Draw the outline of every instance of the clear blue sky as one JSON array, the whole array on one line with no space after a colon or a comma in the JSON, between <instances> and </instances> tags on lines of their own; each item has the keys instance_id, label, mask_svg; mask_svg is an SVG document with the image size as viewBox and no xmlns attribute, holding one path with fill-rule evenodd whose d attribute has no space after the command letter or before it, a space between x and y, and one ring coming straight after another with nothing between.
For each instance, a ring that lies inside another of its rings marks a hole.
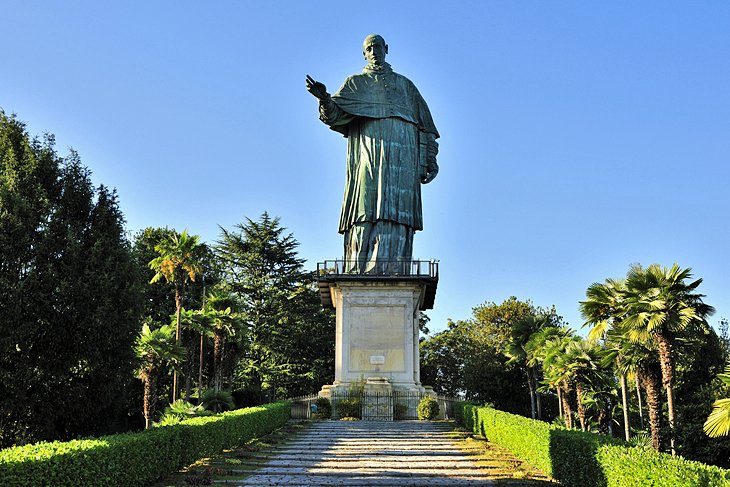
<instances>
[{"instance_id":1,"label":"clear blue sky","mask_svg":"<svg viewBox=\"0 0 730 487\"><path fill-rule=\"evenodd\" d=\"M574 329L581 326L578 304L590 283L624 275L631 263L672 265L675 261L705 279L700 289L718 310L711 323L730 316L730 166L730 1L642 1L300 2L266 1L54 2L0 0L3 34L0 67L0 107L27 122L30 133L55 132L61 155L73 146L93 173L93 181L117 188L130 233L151 225L187 229L211 243L219 237L218 224L225 228L268 211L293 233L308 264L342 255L337 227L344 180L345 140L318 121L316 101L304 90L307 73L336 90L346 76L362 70L361 42L368 33L381 33L390 46L389 63L416 83L430 107L441 136L440 176L424 189L425 230L416 235L414 256L441 260L441 278L430 328L442 329L448 318L467 319L475 305L516 296L544 307L554 304Z\"/></svg>"}]
</instances>

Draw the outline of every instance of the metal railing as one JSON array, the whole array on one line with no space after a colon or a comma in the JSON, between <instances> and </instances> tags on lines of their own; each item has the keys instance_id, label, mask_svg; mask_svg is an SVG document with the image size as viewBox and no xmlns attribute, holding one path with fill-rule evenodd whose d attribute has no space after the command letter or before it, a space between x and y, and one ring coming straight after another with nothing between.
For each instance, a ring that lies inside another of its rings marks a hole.
<instances>
[{"instance_id":1,"label":"metal railing","mask_svg":"<svg viewBox=\"0 0 730 487\"><path fill-rule=\"evenodd\" d=\"M380 260L373 262L365 262L354 260L345 260L335 259L317 263L317 274L320 278L327 277L346 276L405 277L438 278L439 266L439 262L435 260L421 261L423 260L392 260L384 261Z\"/></svg>"},{"instance_id":2,"label":"metal railing","mask_svg":"<svg viewBox=\"0 0 730 487\"><path fill-rule=\"evenodd\" d=\"M331 408L330 419L340 419L344 417L354 417L359 419L381 421L404 420L413 420L418 419L417 406L426 394L404 391L380 392L334 391L327 397ZM311 419L315 413L320 413L317 417L322 418L322 412L317 407L316 403L319 396L315 395L303 396L289 399L292 405L291 414L292 419ZM436 399L439 405L439 419L454 419L454 404L461 401L457 398L442 396L437 396Z\"/></svg>"}]
</instances>

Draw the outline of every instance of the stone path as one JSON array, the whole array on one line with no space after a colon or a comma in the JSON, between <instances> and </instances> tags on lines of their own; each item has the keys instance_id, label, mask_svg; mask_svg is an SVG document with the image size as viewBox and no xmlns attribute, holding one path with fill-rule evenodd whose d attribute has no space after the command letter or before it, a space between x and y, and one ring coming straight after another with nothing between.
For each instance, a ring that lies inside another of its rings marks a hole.
<instances>
[{"instance_id":1,"label":"stone path","mask_svg":"<svg viewBox=\"0 0 730 487\"><path fill-rule=\"evenodd\" d=\"M458 447L453 437L453 425L449 423L406 421L390 422L349 421L325 421L312 423L290 439L280 444L272 444L248 456L245 464L256 469L243 480L213 481L242 486L371 486L431 486L548 485L546 480L506 480L511 477L497 472L502 465L491 468L481 460L478 465L468 454L471 447ZM229 471L234 475L244 471Z\"/></svg>"}]
</instances>

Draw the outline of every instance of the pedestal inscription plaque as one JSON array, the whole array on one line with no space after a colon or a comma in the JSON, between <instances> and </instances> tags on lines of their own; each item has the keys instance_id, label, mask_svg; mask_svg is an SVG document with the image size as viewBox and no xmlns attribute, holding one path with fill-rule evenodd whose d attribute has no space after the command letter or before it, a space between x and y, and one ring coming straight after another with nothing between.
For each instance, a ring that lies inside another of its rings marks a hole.
<instances>
[{"instance_id":1,"label":"pedestal inscription plaque","mask_svg":"<svg viewBox=\"0 0 730 487\"><path fill-rule=\"evenodd\" d=\"M406 324L410 321L406 315L406 305L354 305L349 308L349 316L347 321L350 327L349 334L350 361L349 370L356 373L385 372L405 372Z\"/></svg>"}]
</instances>

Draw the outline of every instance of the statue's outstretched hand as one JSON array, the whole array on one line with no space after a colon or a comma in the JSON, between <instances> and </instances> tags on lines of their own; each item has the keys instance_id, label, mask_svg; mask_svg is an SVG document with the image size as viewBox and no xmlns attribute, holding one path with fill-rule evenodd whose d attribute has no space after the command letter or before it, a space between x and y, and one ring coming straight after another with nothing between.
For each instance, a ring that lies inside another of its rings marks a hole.
<instances>
[{"instance_id":1,"label":"statue's outstretched hand","mask_svg":"<svg viewBox=\"0 0 730 487\"><path fill-rule=\"evenodd\" d=\"M326 90L326 86L322 83L315 80L309 75L307 75L306 80L306 87L309 92L318 99L323 100L328 99L329 95Z\"/></svg>"}]
</instances>

